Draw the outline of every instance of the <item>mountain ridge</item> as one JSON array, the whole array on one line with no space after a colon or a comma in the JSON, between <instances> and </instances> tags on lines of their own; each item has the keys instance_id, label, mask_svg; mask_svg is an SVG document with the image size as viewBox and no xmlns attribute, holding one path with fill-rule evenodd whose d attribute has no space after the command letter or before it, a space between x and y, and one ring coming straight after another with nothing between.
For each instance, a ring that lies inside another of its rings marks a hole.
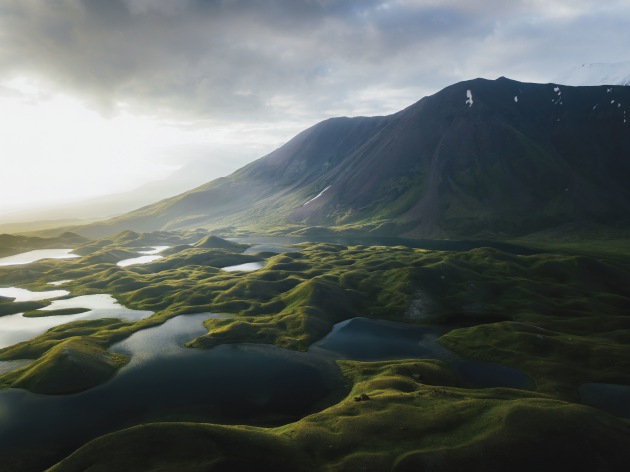
<instances>
[{"instance_id":1,"label":"mountain ridge","mask_svg":"<svg viewBox=\"0 0 630 472\"><path fill-rule=\"evenodd\" d=\"M630 163L622 156L630 156L630 90L625 87L572 87L553 84L527 84L501 77L495 80L475 79L454 84L391 115L378 117L330 118L302 132L280 148L229 175L207 183L185 193L104 222L80 229L84 236L127 229L143 230L204 228L225 233L239 229L256 232L307 230L316 227L383 235L422 237L458 237L474 235L522 235L578 221L626 226L630 220L630 194L625 183L630 176Z\"/></svg>"}]
</instances>

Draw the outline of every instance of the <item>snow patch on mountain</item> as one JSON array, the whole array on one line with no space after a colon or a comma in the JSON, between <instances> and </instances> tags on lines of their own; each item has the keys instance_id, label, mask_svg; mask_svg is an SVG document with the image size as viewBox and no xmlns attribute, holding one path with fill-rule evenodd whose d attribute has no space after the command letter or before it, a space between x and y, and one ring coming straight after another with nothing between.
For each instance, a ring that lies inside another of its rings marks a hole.
<instances>
[{"instance_id":1,"label":"snow patch on mountain","mask_svg":"<svg viewBox=\"0 0 630 472\"><path fill-rule=\"evenodd\" d=\"M466 98L466 103L470 108L473 104L473 99L471 90L467 90L466 92L467 100Z\"/></svg>"},{"instance_id":2,"label":"snow patch on mountain","mask_svg":"<svg viewBox=\"0 0 630 472\"><path fill-rule=\"evenodd\" d=\"M314 201L323 195L331 186L328 186L317 195L304 203L302 206L305 206Z\"/></svg>"},{"instance_id":3,"label":"snow patch on mountain","mask_svg":"<svg viewBox=\"0 0 630 472\"><path fill-rule=\"evenodd\" d=\"M555 77L551 82L557 84L561 84L573 86L623 85L630 86L630 60L616 63L601 63L583 64L573 67L565 72Z\"/></svg>"}]
</instances>

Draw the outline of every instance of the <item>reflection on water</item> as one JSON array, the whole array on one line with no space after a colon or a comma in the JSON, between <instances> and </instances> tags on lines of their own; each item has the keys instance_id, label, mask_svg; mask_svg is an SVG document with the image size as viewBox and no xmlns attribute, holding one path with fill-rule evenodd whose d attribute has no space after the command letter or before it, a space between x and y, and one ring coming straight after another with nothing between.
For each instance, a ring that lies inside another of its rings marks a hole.
<instances>
[{"instance_id":1,"label":"reflection on water","mask_svg":"<svg viewBox=\"0 0 630 472\"><path fill-rule=\"evenodd\" d=\"M10 298L14 298L14 302L38 301L61 297L69 294L70 292L66 290L57 290L37 292L17 287L0 287L0 296Z\"/></svg>"},{"instance_id":2,"label":"reflection on water","mask_svg":"<svg viewBox=\"0 0 630 472\"><path fill-rule=\"evenodd\" d=\"M137 257L125 259L118 262L117 265L121 267L124 267L132 265L143 264L150 263L163 257L157 254L161 252L170 247L171 246L153 246L154 249L137 251L139 253L145 255Z\"/></svg>"},{"instance_id":3,"label":"reflection on water","mask_svg":"<svg viewBox=\"0 0 630 472\"><path fill-rule=\"evenodd\" d=\"M55 315L43 317L24 317L21 313L0 317L0 348L9 346L27 340L44 333L50 328L73 321L107 318L119 318L129 321L136 321L154 314L150 311L138 310L132 310L121 305L112 297L107 294L83 295L82 296L61 300L53 300L51 304L40 310L54 310L72 308L85 308L90 310L82 313L69 315Z\"/></svg>"},{"instance_id":4,"label":"reflection on water","mask_svg":"<svg viewBox=\"0 0 630 472\"><path fill-rule=\"evenodd\" d=\"M523 389L533 389L533 384L529 378L516 369L504 365L461 359L453 352L440 345L436 340L448 330L441 328L362 318L354 318L337 324L326 337L312 345L309 351L314 352L326 351L338 358L367 361L413 358L427 358L444 360L450 364L459 379L461 386L469 388L482 388L503 387Z\"/></svg>"},{"instance_id":5,"label":"reflection on water","mask_svg":"<svg viewBox=\"0 0 630 472\"><path fill-rule=\"evenodd\" d=\"M27 264L44 259L61 259L76 258L80 256L71 253L72 249L39 249L11 256L0 258L0 266L6 266Z\"/></svg>"},{"instance_id":6,"label":"reflection on water","mask_svg":"<svg viewBox=\"0 0 630 472\"><path fill-rule=\"evenodd\" d=\"M141 256L122 260L117 263L118 266L123 267L140 264L145 264L162 258L162 256L156 255L147 255L145 256Z\"/></svg>"},{"instance_id":7,"label":"reflection on water","mask_svg":"<svg viewBox=\"0 0 630 472\"><path fill-rule=\"evenodd\" d=\"M272 244L257 244L250 247L245 250L242 254L254 254L263 252L280 253L291 252L295 252L296 249L280 245Z\"/></svg>"},{"instance_id":8,"label":"reflection on water","mask_svg":"<svg viewBox=\"0 0 630 472\"><path fill-rule=\"evenodd\" d=\"M323 350L335 353L338 357L356 360L368 361L407 358L436 358L441 359L456 358L452 352L438 344L437 340L446 330L441 328L422 326L379 320L374 320L363 318L354 318L337 324L326 337L312 345L310 350L314 352Z\"/></svg>"},{"instance_id":9,"label":"reflection on water","mask_svg":"<svg viewBox=\"0 0 630 472\"><path fill-rule=\"evenodd\" d=\"M56 286L63 285L67 283L73 281L70 279L63 279L65 280L60 280L54 281L47 283L50 285Z\"/></svg>"},{"instance_id":10,"label":"reflection on water","mask_svg":"<svg viewBox=\"0 0 630 472\"><path fill-rule=\"evenodd\" d=\"M148 255L152 255L157 254L169 248L171 246L152 246L152 249L148 250L142 250L138 251L138 253Z\"/></svg>"},{"instance_id":11,"label":"reflection on water","mask_svg":"<svg viewBox=\"0 0 630 472\"><path fill-rule=\"evenodd\" d=\"M201 321L216 315L207 314L181 315L159 326L141 331L113 346L111 350L132 355L132 360L114 378L102 386L74 395L53 396L37 395L18 389L0 391L0 456L7 455L30 458L32 445L46 444L49 456L43 466L49 466L89 440L106 433L136 424L154 421L202 421L245 424L278 424L290 422L310 412L323 401L332 402L330 395L339 390L342 382L337 366L329 360L318 359L311 354L291 352L269 346L247 345L229 345L207 350L185 348L181 344L206 332Z\"/></svg>"},{"instance_id":12,"label":"reflection on water","mask_svg":"<svg viewBox=\"0 0 630 472\"><path fill-rule=\"evenodd\" d=\"M249 263L245 263L231 266L223 267L222 270L230 272L235 271L254 271L262 268L265 265L261 262L251 262Z\"/></svg>"},{"instance_id":13,"label":"reflection on water","mask_svg":"<svg viewBox=\"0 0 630 472\"><path fill-rule=\"evenodd\" d=\"M601 383L584 383L579 388L580 403L600 409L621 418L630 419L630 385L611 384Z\"/></svg>"}]
</instances>

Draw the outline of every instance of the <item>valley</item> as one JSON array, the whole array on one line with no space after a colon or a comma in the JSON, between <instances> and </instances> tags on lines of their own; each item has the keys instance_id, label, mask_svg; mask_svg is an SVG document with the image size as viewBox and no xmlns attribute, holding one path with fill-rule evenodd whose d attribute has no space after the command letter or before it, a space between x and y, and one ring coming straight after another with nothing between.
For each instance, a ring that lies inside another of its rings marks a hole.
<instances>
[{"instance_id":1,"label":"valley","mask_svg":"<svg viewBox=\"0 0 630 472\"><path fill-rule=\"evenodd\" d=\"M567 1L301 0L250 1L224 0L4 0L0 8L0 472L621 472L630 465L630 67L628 54L630 2Z\"/></svg>"},{"instance_id":2,"label":"valley","mask_svg":"<svg viewBox=\"0 0 630 472\"><path fill-rule=\"evenodd\" d=\"M482 459L487 470L500 470L521 462L531 468L534 449L541 470L555 470L562 464L578 467L583 461L607 471L628 460L623 444L630 438L627 413L615 406L609 413L579 404L585 400L607 411L606 391L589 385L630 385L629 345L630 259L626 253L589 255L589 243L578 252L485 241L426 241L389 238L255 238L226 240L199 230L186 232L124 233L88 241L72 249L79 257L0 267L0 285L36 292L55 290L45 299L18 302L6 297L0 301L4 320L25 312L24 324L41 319L64 320L52 329L1 349L0 411L4 411L0 456L14 470L40 470L59 462L52 470L84 470L90 464L109 469L145 470L158 464L173 469L200 464L213 470L254 466L263 470L356 470L364 466L401 471L435 462L451 468ZM90 298L108 294L121 305L90 319ZM127 265L118 263L154 251L160 246L160 258ZM592 449L576 454L563 449L567 437ZM245 442L253 451L244 456L235 453ZM143 316L124 319L125 310L138 310ZM223 269L249 263L245 271ZM140 450L135 446L137 434L144 438ZM74 315L64 310L84 308Z\"/></svg>"},{"instance_id":3,"label":"valley","mask_svg":"<svg viewBox=\"0 0 630 472\"><path fill-rule=\"evenodd\" d=\"M630 140L625 118L628 88L620 86L577 87L524 83L503 78L460 82L389 116L329 119L304 131L275 151L229 175L176 196L101 222L0 237L0 460L11 471L156 470L289 470L294 471L429 470L620 470L630 457L630 332L630 196L628 192Z\"/></svg>"}]
</instances>

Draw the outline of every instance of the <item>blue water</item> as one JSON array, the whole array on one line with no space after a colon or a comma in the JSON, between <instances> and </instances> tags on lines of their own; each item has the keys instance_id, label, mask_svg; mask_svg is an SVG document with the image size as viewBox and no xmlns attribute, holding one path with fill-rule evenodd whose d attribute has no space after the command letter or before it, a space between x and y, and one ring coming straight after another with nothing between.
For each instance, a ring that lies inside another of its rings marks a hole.
<instances>
[{"instance_id":1,"label":"blue water","mask_svg":"<svg viewBox=\"0 0 630 472\"><path fill-rule=\"evenodd\" d=\"M533 389L533 384L530 379L518 370L505 365L461 359L453 352L440 345L436 340L448 330L442 328L362 318L354 318L337 324L329 334L311 347L310 352L328 352L339 358L366 361L413 358L424 358L439 359L448 362L458 377L461 386L468 388L483 388L502 387L524 389Z\"/></svg>"},{"instance_id":2,"label":"blue water","mask_svg":"<svg viewBox=\"0 0 630 472\"><path fill-rule=\"evenodd\" d=\"M581 403L600 409L621 418L630 419L630 385L598 383L586 383L579 386L579 392Z\"/></svg>"},{"instance_id":3,"label":"blue water","mask_svg":"<svg viewBox=\"0 0 630 472\"><path fill-rule=\"evenodd\" d=\"M56 396L40 395L17 389L0 391L0 457L23 457L29 459L34 446L45 445L33 459L49 466L88 441L103 434L141 423L160 421L198 421L270 425L288 423L339 399L342 381L338 368L332 361L319 359L309 353L298 353L261 345L226 345L208 350L184 348L183 343L205 333L202 321L217 314L181 315L159 326L138 332L122 342L112 346L111 350L132 356L131 361L110 381L98 387L78 394Z\"/></svg>"}]
</instances>

